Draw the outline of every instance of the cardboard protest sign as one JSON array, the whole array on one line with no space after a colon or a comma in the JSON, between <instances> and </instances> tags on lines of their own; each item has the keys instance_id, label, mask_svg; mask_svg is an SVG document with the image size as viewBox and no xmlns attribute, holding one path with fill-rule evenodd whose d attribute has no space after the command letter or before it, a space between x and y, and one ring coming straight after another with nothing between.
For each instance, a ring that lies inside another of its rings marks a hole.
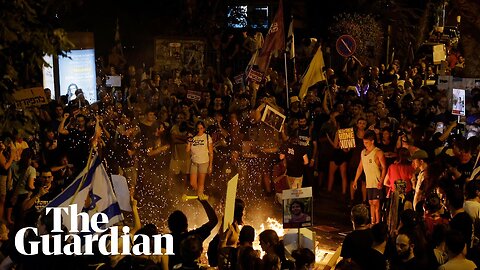
<instances>
[{"instance_id":1,"label":"cardboard protest sign","mask_svg":"<svg viewBox=\"0 0 480 270\"><path fill-rule=\"evenodd\" d=\"M227 188L226 198L225 211L224 217L223 228L222 228L224 232L228 229L228 225L232 223L234 218L235 204L236 194L238 182L238 174L236 174L232 179L228 181Z\"/></svg>"},{"instance_id":2,"label":"cardboard protest sign","mask_svg":"<svg viewBox=\"0 0 480 270\"><path fill-rule=\"evenodd\" d=\"M13 96L15 100L16 106L20 108L26 108L34 106L38 106L43 105L48 103L44 91L45 90L41 87L33 87L35 88L31 88L20 90L18 90L13 93Z\"/></svg>"},{"instance_id":3,"label":"cardboard protest sign","mask_svg":"<svg viewBox=\"0 0 480 270\"><path fill-rule=\"evenodd\" d=\"M106 86L109 87L121 87L121 83L122 77L120 76L106 76Z\"/></svg>"},{"instance_id":4,"label":"cardboard protest sign","mask_svg":"<svg viewBox=\"0 0 480 270\"><path fill-rule=\"evenodd\" d=\"M285 233L283 237L284 246L290 255L293 251L301 248L307 248L311 250L315 253L316 245L316 233L312 230L308 228L301 228L300 230L296 229L285 229Z\"/></svg>"},{"instance_id":5,"label":"cardboard protest sign","mask_svg":"<svg viewBox=\"0 0 480 270\"><path fill-rule=\"evenodd\" d=\"M451 84L452 78L451 76L438 76L437 88L441 91L445 91L449 89Z\"/></svg>"},{"instance_id":6,"label":"cardboard protest sign","mask_svg":"<svg viewBox=\"0 0 480 270\"><path fill-rule=\"evenodd\" d=\"M121 210L131 212L132 208L130 202L130 194L126 178L124 176L118 175L112 175L112 182L115 193Z\"/></svg>"},{"instance_id":7,"label":"cardboard protest sign","mask_svg":"<svg viewBox=\"0 0 480 270\"><path fill-rule=\"evenodd\" d=\"M254 81L258 83L262 82L263 78L263 73L252 69L248 72L247 78Z\"/></svg>"},{"instance_id":8,"label":"cardboard protest sign","mask_svg":"<svg viewBox=\"0 0 480 270\"><path fill-rule=\"evenodd\" d=\"M202 93L198 91L188 90L187 91L187 99L198 102L200 101L202 97Z\"/></svg>"},{"instance_id":9,"label":"cardboard protest sign","mask_svg":"<svg viewBox=\"0 0 480 270\"><path fill-rule=\"evenodd\" d=\"M340 148L342 149L355 148L355 137L353 128L347 128L345 129L340 129L339 128L338 133Z\"/></svg>"}]
</instances>

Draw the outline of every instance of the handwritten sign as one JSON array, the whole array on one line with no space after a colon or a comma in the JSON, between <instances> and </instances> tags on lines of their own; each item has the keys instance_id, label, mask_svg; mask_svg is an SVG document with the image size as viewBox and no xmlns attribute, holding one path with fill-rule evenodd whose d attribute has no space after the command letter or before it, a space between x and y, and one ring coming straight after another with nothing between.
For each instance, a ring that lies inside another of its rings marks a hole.
<instances>
[{"instance_id":1,"label":"handwritten sign","mask_svg":"<svg viewBox=\"0 0 480 270\"><path fill-rule=\"evenodd\" d=\"M248 74L248 76L247 74L248 79L252 80L258 83L262 82L263 77L263 73L258 71L256 71L251 69Z\"/></svg>"},{"instance_id":2,"label":"handwritten sign","mask_svg":"<svg viewBox=\"0 0 480 270\"><path fill-rule=\"evenodd\" d=\"M355 148L355 137L353 128L347 128L345 129L340 129L338 130L338 134L340 146L341 149Z\"/></svg>"},{"instance_id":3,"label":"handwritten sign","mask_svg":"<svg viewBox=\"0 0 480 270\"><path fill-rule=\"evenodd\" d=\"M12 94L15 100L16 106L20 108L26 108L34 106L38 106L43 105L48 103L43 89L42 87L37 87L33 88L30 88L16 91Z\"/></svg>"},{"instance_id":4,"label":"handwritten sign","mask_svg":"<svg viewBox=\"0 0 480 270\"><path fill-rule=\"evenodd\" d=\"M194 101L200 102L199 101L201 100L202 94L202 93L198 91L188 90L187 91L187 99Z\"/></svg>"}]
</instances>

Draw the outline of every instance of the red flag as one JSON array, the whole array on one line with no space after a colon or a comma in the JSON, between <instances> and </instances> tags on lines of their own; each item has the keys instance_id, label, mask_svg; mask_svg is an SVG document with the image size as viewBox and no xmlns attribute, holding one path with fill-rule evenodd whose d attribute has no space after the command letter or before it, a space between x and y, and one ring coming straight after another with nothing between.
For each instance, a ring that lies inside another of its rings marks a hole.
<instances>
[{"instance_id":1,"label":"red flag","mask_svg":"<svg viewBox=\"0 0 480 270\"><path fill-rule=\"evenodd\" d=\"M271 53L278 50L279 52L285 48L285 37L284 28L283 11L283 7L282 0L280 0L277 12L267 34L266 38L259 57L258 64L260 71L264 71L268 68L269 60Z\"/></svg>"}]
</instances>

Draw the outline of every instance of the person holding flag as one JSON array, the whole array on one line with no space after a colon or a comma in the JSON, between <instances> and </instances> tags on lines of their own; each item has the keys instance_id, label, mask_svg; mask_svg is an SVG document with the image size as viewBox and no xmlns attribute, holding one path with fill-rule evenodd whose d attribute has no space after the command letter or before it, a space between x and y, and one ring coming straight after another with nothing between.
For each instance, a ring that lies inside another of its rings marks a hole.
<instances>
[{"instance_id":1,"label":"person holding flag","mask_svg":"<svg viewBox=\"0 0 480 270\"><path fill-rule=\"evenodd\" d=\"M299 96L302 100L306 95L308 88L312 86L318 82L326 80L326 76L323 72L324 66L325 68L324 62L323 53L320 46L318 48L305 74L302 79L302 82L299 94Z\"/></svg>"}]
</instances>

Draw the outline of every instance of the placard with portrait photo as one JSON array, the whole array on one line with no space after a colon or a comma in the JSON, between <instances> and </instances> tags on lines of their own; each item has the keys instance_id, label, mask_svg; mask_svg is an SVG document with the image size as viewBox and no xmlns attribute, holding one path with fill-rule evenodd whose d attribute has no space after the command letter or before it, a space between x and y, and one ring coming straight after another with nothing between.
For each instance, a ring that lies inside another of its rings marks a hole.
<instances>
[{"instance_id":1,"label":"placard with portrait photo","mask_svg":"<svg viewBox=\"0 0 480 270\"><path fill-rule=\"evenodd\" d=\"M306 188L284 190L282 195L283 201L283 228L300 228L311 227L313 223L313 207L312 190L311 186Z\"/></svg>"},{"instance_id":2,"label":"placard with portrait photo","mask_svg":"<svg viewBox=\"0 0 480 270\"><path fill-rule=\"evenodd\" d=\"M463 89L456 89L454 88L452 92L452 114L454 115L465 116L465 90Z\"/></svg>"},{"instance_id":3,"label":"placard with portrait photo","mask_svg":"<svg viewBox=\"0 0 480 270\"><path fill-rule=\"evenodd\" d=\"M261 120L262 121L271 127L280 132L281 132L284 123L286 118L287 117L272 107L268 105L266 105Z\"/></svg>"}]
</instances>

